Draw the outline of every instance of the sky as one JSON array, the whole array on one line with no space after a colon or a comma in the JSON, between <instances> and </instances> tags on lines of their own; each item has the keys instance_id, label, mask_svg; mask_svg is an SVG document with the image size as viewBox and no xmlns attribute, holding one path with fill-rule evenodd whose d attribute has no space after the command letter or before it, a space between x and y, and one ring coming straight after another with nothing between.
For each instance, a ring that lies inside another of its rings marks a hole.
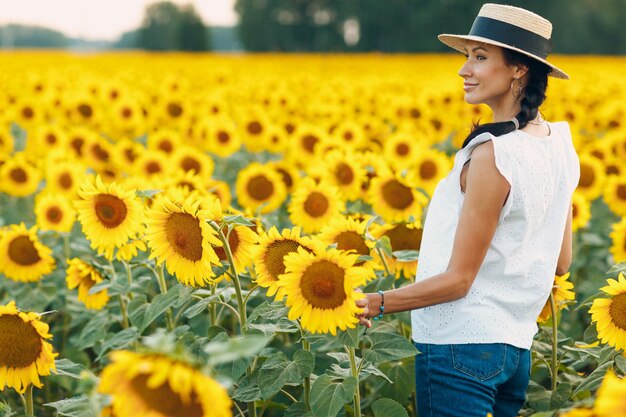
<instances>
[{"instance_id":1,"label":"sky","mask_svg":"<svg viewBox=\"0 0 626 417\"><path fill-rule=\"evenodd\" d=\"M58 30L71 37L79 37L91 40L116 40L123 32L140 27L145 7L156 0L0 0L0 24L14 23L43 26L52 29ZM237 16L233 9L235 0L172 0L180 4L193 4L196 10L201 16L205 24L213 26L227 26L236 24Z\"/></svg>"}]
</instances>

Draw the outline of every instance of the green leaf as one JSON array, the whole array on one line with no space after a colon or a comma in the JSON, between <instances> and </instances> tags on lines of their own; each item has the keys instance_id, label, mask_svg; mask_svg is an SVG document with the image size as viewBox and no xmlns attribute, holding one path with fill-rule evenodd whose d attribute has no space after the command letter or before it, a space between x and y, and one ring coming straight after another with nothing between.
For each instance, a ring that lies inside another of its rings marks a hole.
<instances>
[{"instance_id":1,"label":"green leaf","mask_svg":"<svg viewBox=\"0 0 626 417\"><path fill-rule=\"evenodd\" d=\"M337 340L342 344L349 347L358 348L359 342L360 330L361 332L360 326L353 328L349 328L344 331L339 331L337 334Z\"/></svg>"},{"instance_id":2,"label":"green leaf","mask_svg":"<svg viewBox=\"0 0 626 417\"><path fill-rule=\"evenodd\" d=\"M611 275L618 276L620 272L621 273L625 273L626 271L626 261L624 261L619 263L612 266L606 273L607 275Z\"/></svg>"},{"instance_id":3,"label":"green leaf","mask_svg":"<svg viewBox=\"0 0 626 417\"><path fill-rule=\"evenodd\" d=\"M391 398L402 404L406 404L407 401L415 386L415 380L414 363L415 357L404 358L401 362L389 362L380 365L380 368L393 383L387 383L382 386L379 391L380 396Z\"/></svg>"},{"instance_id":4,"label":"green leaf","mask_svg":"<svg viewBox=\"0 0 626 417\"><path fill-rule=\"evenodd\" d=\"M108 316L103 312L101 312L92 318L85 326L82 331L78 340L76 348L80 349L84 349L92 347L99 341L101 341L105 337L108 326Z\"/></svg>"},{"instance_id":5,"label":"green leaf","mask_svg":"<svg viewBox=\"0 0 626 417\"><path fill-rule=\"evenodd\" d=\"M278 352L270 357L261 367L259 373L259 384L262 395L264 399L270 398L279 391L286 384L297 384L303 381L305 377L310 375L313 370L315 363L314 355L310 351L302 350L297 350L294 354L293 361L289 361L283 352Z\"/></svg>"},{"instance_id":6,"label":"green leaf","mask_svg":"<svg viewBox=\"0 0 626 417\"><path fill-rule=\"evenodd\" d=\"M403 359L417 354L418 352L411 342L404 337L396 333L375 332L367 335L372 344L369 348L363 350L363 358L368 361L375 364L388 361Z\"/></svg>"},{"instance_id":7,"label":"green leaf","mask_svg":"<svg viewBox=\"0 0 626 417\"><path fill-rule=\"evenodd\" d=\"M417 261L419 256L419 251L417 250L400 250L396 251L391 252L395 258L400 262L410 262Z\"/></svg>"},{"instance_id":8,"label":"green leaf","mask_svg":"<svg viewBox=\"0 0 626 417\"><path fill-rule=\"evenodd\" d=\"M204 350L208 355L208 364L212 366L233 361L242 358L255 356L268 344L272 337L259 335L247 335L225 340L213 340L205 346Z\"/></svg>"},{"instance_id":9,"label":"green leaf","mask_svg":"<svg viewBox=\"0 0 626 417\"><path fill-rule=\"evenodd\" d=\"M579 393L587 390L590 391L594 391L599 388L604 377L608 369L612 367L613 362L606 362L594 370L590 375L586 377L583 381L573 392L572 396L575 396Z\"/></svg>"},{"instance_id":10,"label":"green leaf","mask_svg":"<svg viewBox=\"0 0 626 417\"><path fill-rule=\"evenodd\" d=\"M54 408L59 416L78 417L85 417L99 415L98 411L94 409L94 405L87 396L83 395L76 397L68 398L54 402L43 404L46 406Z\"/></svg>"},{"instance_id":11,"label":"green leaf","mask_svg":"<svg viewBox=\"0 0 626 417\"><path fill-rule=\"evenodd\" d=\"M237 225L244 226L256 226L256 224L240 215L228 215L223 217L223 221L224 223Z\"/></svg>"},{"instance_id":12,"label":"green leaf","mask_svg":"<svg viewBox=\"0 0 626 417\"><path fill-rule=\"evenodd\" d=\"M295 322L285 317L281 317L277 322L273 323L252 323L248 325L249 328L261 331L264 335L269 335L277 333L295 333L299 332L299 328Z\"/></svg>"},{"instance_id":13,"label":"green leaf","mask_svg":"<svg viewBox=\"0 0 626 417\"><path fill-rule=\"evenodd\" d=\"M55 361L56 373L57 375L66 376L76 379L80 379L80 373L85 369L82 365L75 363L68 359L59 359Z\"/></svg>"},{"instance_id":14,"label":"green leaf","mask_svg":"<svg viewBox=\"0 0 626 417\"><path fill-rule=\"evenodd\" d=\"M266 300L258 306L253 310L248 319L248 322L253 322L259 319L267 320L271 321L275 321L283 317L287 317L289 309L284 303L280 302L274 302L270 304Z\"/></svg>"},{"instance_id":15,"label":"green leaf","mask_svg":"<svg viewBox=\"0 0 626 417\"><path fill-rule=\"evenodd\" d=\"M335 352L330 352L326 354L334 359L339 363L332 365L329 372L327 372L331 378L344 379L347 377L352 375L349 356L347 353ZM361 365L363 359L356 356L356 366L360 368L359 378L361 381L371 375L378 376L386 380L390 383L393 383L386 375L386 374L372 364L366 361Z\"/></svg>"},{"instance_id":16,"label":"green leaf","mask_svg":"<svg viewBox=\"0 0 626 417\"><path fill-rule=\"evenodd\" d=\"M382 236L376 243L375 247L381 250L386 256L390 257L394 256L392 254L392 249L389 237L387 236Z\"/></svg>"},{"instance_id":17,"label":"green leaf","mask_svg":"<svg viewBox=\"0 0 626 417\"><path fill-rule=\"evenodd\" d=\"M372 404L372 410L374 414L374 417L408 417L408 414L405 408L394 400L387 398L380 398Z\"/></svg>"},{"instance_id":18,"label":"green leaf","mask_svg":"<svg viewBox=\"0 0 626 417\"><path fill-rule=\"evenodd\" d=\"M329 376L324 374L318 377L313 384L311 390L311 408L315 417L332 417L336 416L341 408L347 403L351 401L357 387L357 380L353 377L348 377L342 382L332 382Z\"/></svg>"},{"instance_id":19,"label":"green leaf","mask_svg":"<svg viewBox=\"0 0 626 417\"><path fill-rule=\"evenodd\" d=\"M297 402L292 404L284 411L283 417L311 417L314 416L310 413L308 411L305 404L301 402Z\"/></svg>"},{"instance_id":20,"label":"green leaf","mask_svg":"<svg viewBox=\"0 0 626 417\"><path fill-rule=\"evenodd\" d=\"M619 355L615 357L615 363L618 369L620 369L621 372L626 374L626 357L622 355Z\"/></svg>"},{"instance_id":21,"label":"green leaf","mask_svg":"<svg viewBox=\"0 0 626 417\"><path fill-rule=\"evenodd\" d=\"M169 308L178 302L183 287L180 283L166 290L168 291L164 294L158 294L154 298L145 311L143 321L139 329L142 331Z\"/></svg>"},{"instance_id":22,"label":"green leaf","mask_svg":"<svg viewBox=\"0 0 626 417\"><path fill-rule=\"evenodd\" d=\"M25 150L27 135L27 131L16 123L12 122L10 127L11 133L14 139L14 152L21 152Z\"/></svg>"},{"instance_id":23,"label":"green leaf","mask_svg":"<svg viewBox=\"0 0 626 417\"><path fill-rule=\"evenodd\" d=\"M261 393L258 383L258 372L256 371L249 376L245 376L239 383L238 387L234 392L232 396L233 399L238 401L245 402L249 402L263 399Z\"/></svg>"},{"instance_id":24,"label":"green leaf","mask_svg":"<svg viewBox=\"0 0 626 417\"><path fill-rule=\"evenodd\" d=\"M563 382L559 384L554 392L546 389L533 381L530 382L527 392L527 399L530 406L537 411L544 411L557 410L561 408L566 404L570 397L572 389L571 384Z\"/></svg>"},{"instance_id":25,"label":"green leaf","mask_svg":"<svg viewBox=\"0 0 626 417\"><path fill-rule=\"evenodd\" d=\"M98 361L108 352L112 350L117 350L122 349L126 347L132 342L136 341L140 337L138 330L134 327L130 327L116 334L111 338L104 342L101 350L95 361Z\"/></svg>"},{"instance_id":26,"label":"green leaf","mask_svg":"<svg viewBox=\"0 0 626 417\"><path fill-rule=\"evenodd\" d=\"M151 199L157 194L163 191L164 190L156 189L149 189L147 190L138 190L137 189L136 194L138 197Z\"/></svg>"},{"instance_id":27,"label":"green leaf","mask_svg":"<svg viewBox=\"0 0 626 417\"><path fill-rule=\"evenodd\" d=\"M146 296L142 294L139 294L134 296L132 300L129 302L127 307L128 311L128 316L131 324L136 327L143 330L143 325L145 313L149 306L148 305Z\"/></svg>"}]
</instances>

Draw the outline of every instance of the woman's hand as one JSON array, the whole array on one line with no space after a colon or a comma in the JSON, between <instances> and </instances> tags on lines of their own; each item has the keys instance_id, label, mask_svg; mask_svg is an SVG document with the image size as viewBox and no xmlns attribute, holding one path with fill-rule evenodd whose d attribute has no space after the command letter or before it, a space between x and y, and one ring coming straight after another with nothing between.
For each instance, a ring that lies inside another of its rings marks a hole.
<instances>
[{"instance_id":1,"label":"woman's hand","mask_svg":"<svg viewBox=\"0 0 626 417\"><path fill-rule=\"evenodd\" d=\"M357 316L359 319L359 324L371 329L372 324L370 319L369 321L369 299L367 296L361 299L356 300L356 305L361 308L363 308L363 312Z\"/></svg>"}]
</instances>

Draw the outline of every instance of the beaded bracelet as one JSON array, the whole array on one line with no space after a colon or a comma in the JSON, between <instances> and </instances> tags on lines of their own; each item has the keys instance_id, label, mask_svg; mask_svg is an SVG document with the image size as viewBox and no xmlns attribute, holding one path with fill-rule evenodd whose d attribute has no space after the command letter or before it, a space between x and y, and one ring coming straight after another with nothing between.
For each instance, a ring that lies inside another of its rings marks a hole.
<instances>
[{"instance_id":1,"label":"beaded bracelet","mask_svg":"<svg viewBox=\"0 0 626 417\"><path fill-rule=\"evenodd\" d=\"M384 309L384 294L382 290L378 290L377 292L381 295L381 299L380 312L378 315L373 317L374 320L378 320L382 318L383 317Z\"/></svg>"}]
</instances>

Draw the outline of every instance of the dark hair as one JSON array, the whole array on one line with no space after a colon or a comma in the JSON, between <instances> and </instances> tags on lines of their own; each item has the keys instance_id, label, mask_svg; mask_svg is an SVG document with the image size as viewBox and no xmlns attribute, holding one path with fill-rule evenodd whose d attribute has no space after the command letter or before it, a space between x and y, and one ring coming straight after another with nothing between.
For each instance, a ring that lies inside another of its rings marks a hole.
<instances>
[{"instance_id":1,"label":"dark hair","mask_svg":"<svg viewBox=\"0 0 626 417\"><path fill-rule=\"evenodd\" d=\"M522 64L528 67L528 81L523 93L523 97L521 101L521 110L516 116L519 123L519 128L525 127L529 121L534 119L537 115L539 108L546 98L545 94L548 82L548 73L552 70L549 66L537 60L513 50L507 48L503 48L505 62L510 65ZM496 136L500 136L515 130L515 123L508 121L503 122L481 124L478 123L473 124L472 131L463 142L462 148L465 148L474 138L482 133L488 132Z\"/></svg>"}]
</instances>

